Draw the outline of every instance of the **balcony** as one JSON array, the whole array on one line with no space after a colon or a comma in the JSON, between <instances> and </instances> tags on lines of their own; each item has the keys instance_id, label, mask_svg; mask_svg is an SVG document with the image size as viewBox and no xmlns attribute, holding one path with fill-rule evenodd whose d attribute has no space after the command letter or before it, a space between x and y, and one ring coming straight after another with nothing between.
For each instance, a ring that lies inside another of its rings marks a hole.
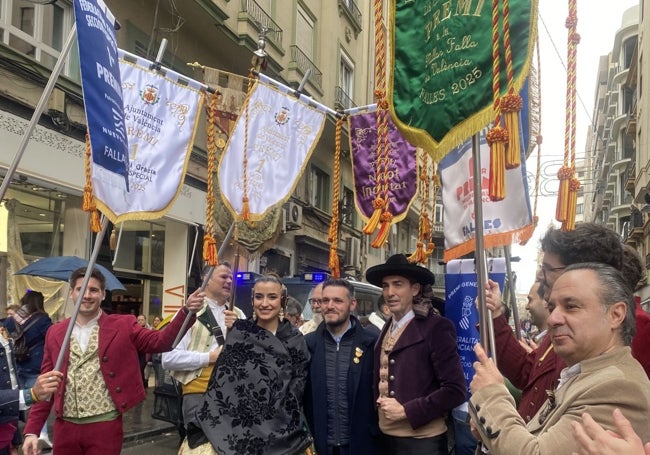
<instances>
[{"instance_id":1,"label":"balcony","mask_svg":"<svg viewBox=\"0 0 650 455\"><path fill-rule=\"evenodd\" d=\"M336 86L335 91L335 110L344 110L356 107L356 104L352 100L344 89L340 86Z\"/></svg>"},{"instance_id":2,"label":"balcony","mask_svg":"<svg viewBox=\"0 0 650 455\"><path fill-rule=\"evenodd\" d=\"M307 82L317 89L322 95L322 73L303 51L296 45L290 46L291 60L288 66L289 75L288 78L290 83L295 82L300 83L308 70L311 70L311 74Z\"/></svg>"},{"instance_id":3,"label":"balcony","mask_svg":"<svg viewBox=\"0 0 650 455\"><path fill-rule=\"evenodd\" d=\"M624 174L625 188L626 191L632 194L635 194L635 190L636 168L636 162L632 161L628 163L628 164Z\"/></svg>"},{"instance_id":4,"label":"balcony","mask_svg":"<svg viewBox=\"0 0 650 455\"><path fill-rule=\"evenodd\" d=\"M238 16L238 34L241 40L245 42L253 49L257 49L259 36L261 31L266 29L266 38L269 44L278 51L279 55L285 53L282 46L283 32L279 25L266 13L264 9L253 0L241 0L241 9ZM276 56L275 60L279 60L279 56ZM269 57L275 57L270 54ZM268 46L266 51L269 52Z\"/></svg>"},{"instance_id":5,"label":"balcony","mask_svg":"<svg viewBox=\"0 0 650 455\"><path fill-rule=\"evenodd\" d=\"M339 15L345 15L348 19L353 27L355 32L355 39L363 28L361 26L362 22L362 15L354 0L338 0Z\"/></svg>"}]
</instances>

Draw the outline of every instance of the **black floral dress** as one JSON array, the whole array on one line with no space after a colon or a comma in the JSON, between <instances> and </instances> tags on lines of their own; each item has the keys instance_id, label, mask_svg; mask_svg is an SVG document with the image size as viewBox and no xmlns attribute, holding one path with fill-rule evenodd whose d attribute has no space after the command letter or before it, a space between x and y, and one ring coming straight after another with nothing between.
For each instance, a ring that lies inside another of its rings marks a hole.
<instances>
[{"instance_id":1,"label":"black floral dress","mask_svg":"<svg viewBox=\"0 0 650 455\"><path fill-rule=\"evenodd\" d=\"M295 455L304 452L311 444L311 439L303 418L302 407L309 355L303 336L290 322L282 320L275 335L259 326L252 320L238 320L229 332L223 349L210 379L203 404L197 412L197 418L202 430L216 452L220 455Z\"/></svg>"}]
</instances>

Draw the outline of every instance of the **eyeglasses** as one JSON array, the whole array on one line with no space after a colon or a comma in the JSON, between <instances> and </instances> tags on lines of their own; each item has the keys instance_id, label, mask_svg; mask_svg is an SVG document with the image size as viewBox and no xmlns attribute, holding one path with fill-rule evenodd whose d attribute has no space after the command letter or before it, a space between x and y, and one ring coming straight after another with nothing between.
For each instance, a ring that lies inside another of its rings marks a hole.
<instances>
[{"instance_id":1,"label":"eyeglasses","mask_svg":"<svg viewBox=\"0 0 650 455\"><path fill-rule=\"evenodd\" d=\"M313 306L316 305L321 305L322 303L322 299L317 299L311 298L309 299L308 300L309 304Z\"/></svg>"},{"instance_id":2,"label":"eyeglasses","mask_svg":"<svg viewBox=\"0 0 650 455\"><path fill-rule=\"evenodd\" d=\"M563 270L567 268L567 266L561 266L555 267L547 266L549 265L543 263L541 266L541 269L544 276L546 276L547 271L548 272L555 272Z\"/></svg>"}]
</instances>

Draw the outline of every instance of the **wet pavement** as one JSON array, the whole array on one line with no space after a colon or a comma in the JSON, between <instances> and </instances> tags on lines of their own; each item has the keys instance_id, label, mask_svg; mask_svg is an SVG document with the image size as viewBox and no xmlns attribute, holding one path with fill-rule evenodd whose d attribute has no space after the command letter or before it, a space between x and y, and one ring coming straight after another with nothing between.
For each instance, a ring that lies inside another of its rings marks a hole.
<instances>
[{"instance_id":1,"label":"wet pavement","mask_svg":"<svg viewBox=\"0 0 650 455\"><path fill-rule=\"evenodd\" d=\"M123 454L150 453L160 455L177 453L179 441L178 433L175 426L167 422L150 417L154 407L154 387L148 387L145 401L141 403L123 415L124 439ZM54 433L52 427L54 419L52 413L48 421L48 427L51 440ZM52 455L56 454L55 450L45 450L41 453Z\"/></svg>"}]
</instances>

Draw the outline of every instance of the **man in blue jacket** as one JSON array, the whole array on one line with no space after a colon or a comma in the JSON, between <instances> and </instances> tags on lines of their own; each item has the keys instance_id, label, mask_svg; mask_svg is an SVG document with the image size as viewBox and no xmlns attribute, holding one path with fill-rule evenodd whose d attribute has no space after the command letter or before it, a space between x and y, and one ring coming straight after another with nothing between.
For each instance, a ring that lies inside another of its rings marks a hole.
<instances>
[{"instance_id":1,"label":"man in blue jacket","mask_svg":"<svg viewBox=\"0 0 650 455\"><path fill-rule=\"evenodd\" d=\"M317 453L327 455L373 455L382 453L376 408L373 395L373 348L377 335L363 328L358 319L351 314L356 308L353 285L343 279L330 279L323 283L321 310L323 321L316 330L305 337L311 357L305 395L305 414L313 436Z\"/></svg>"}]
</instances>

